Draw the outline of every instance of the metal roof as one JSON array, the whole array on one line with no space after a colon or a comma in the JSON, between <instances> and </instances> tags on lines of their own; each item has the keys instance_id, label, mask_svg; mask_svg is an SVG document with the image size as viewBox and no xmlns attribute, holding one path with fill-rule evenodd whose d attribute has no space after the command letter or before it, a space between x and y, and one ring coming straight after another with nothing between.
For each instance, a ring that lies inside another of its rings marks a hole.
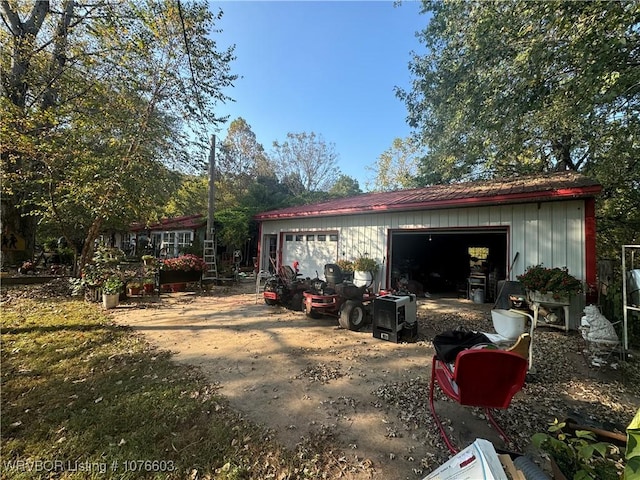
<instances>
[{"instance_id":1,"label":"metal roof","mask_svg":"<svg viewBox=\"0 0 640 480\"><path fill-rule=\"evenodd\" d=\"M135 232L138 231L159 231L182 230L194 230L206 225L206 217L200 214L192 215L162 219L157 222L148 225L141 223L139 223L132 225L131 230Z\"/></svg>"},{"instance_id":2,"label":"metal roof","mask_svg":"<svg viewBox=\"0 0 640 480\"><path fill-rule=\"evenodd\" d=\"M601 191L601 186L598 182L576 172L561 172L483 181L430 186L421 188L384 192L367 193L354 196L307 205L296 206L259 213L254 218L258 220L273 220L277 219L315 217L350 214L449 208L468 206L494 205L509 203L525 203L566 199L593 197Z\"/></svg>"}]
</instances>

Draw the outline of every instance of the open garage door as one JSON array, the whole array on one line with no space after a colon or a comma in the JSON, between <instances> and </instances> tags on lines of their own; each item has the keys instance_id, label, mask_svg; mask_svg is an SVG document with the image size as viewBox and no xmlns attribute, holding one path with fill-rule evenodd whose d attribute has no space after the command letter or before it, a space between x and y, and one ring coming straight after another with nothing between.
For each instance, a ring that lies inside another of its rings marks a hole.
<instances>
[{"instance_id":1,"label":"open garage door","mask_svg":"<svg viewBox=\"0 0 640 480\"><path fill-rule=\"evenodd\" d=\"M468 279L472 276L486 276L486 300L495 299L497 281L505 278L508 259L507 228L439 230L391 230L390 241L390 284L394 288L401 277L408 279L415 294L425 292L457 296L464 295L468 288Z\"/></svg>"},{"instance_id":2,"label":"open garage door","mask_svg":"<svg viewBox=\"0 0 640 480\"><path fill-rule=\"evenodd\" d=\"M306 277L314 278L317 274L320 278L324 278L324 265L330 263L335 263L338 257L338 237L337 233L301 232L303 233L285 233L283 236L282 257L283 265L287 265L292 266L296 260L299 265L299 273Z\"/></svg>"}]
</instances>

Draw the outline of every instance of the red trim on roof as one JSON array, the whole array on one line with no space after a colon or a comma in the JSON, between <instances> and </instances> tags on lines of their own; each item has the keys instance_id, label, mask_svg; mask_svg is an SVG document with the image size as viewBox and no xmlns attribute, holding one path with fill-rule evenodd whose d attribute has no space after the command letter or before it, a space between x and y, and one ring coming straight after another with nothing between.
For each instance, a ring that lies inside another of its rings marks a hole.
<instances>
[{"instance_id":1,"label":"red trim on roof","mask_svg":"<svg viewBox=\"0 0 640 480\"><path fill-rule=\"evenodd\" d=\"M179 230L194 230L202 227L206 225L206 219L203 215L198 214L192 215L162 219L157 222L148 225L140 223L135 224L131 226L131 231L135 232L140 231L156 231Z\"/></svg>"},{"instance_id":2,"label":"red trim on roof","mask_svg":"<svg viewBox=\"0 0 640 480\"><path fill-rule=\"evenodd\" d=\"M260 213L253 218L257 220L267 220L326 216L389 211L400 211L419 210L514 203L527 203L577 198L590 198L600 193L601 187L599 183L575 172L556 173L496 180L431 186L422 188L389 192L376 192L309 205L298 206Z\"/></svg>"}]
</instances>

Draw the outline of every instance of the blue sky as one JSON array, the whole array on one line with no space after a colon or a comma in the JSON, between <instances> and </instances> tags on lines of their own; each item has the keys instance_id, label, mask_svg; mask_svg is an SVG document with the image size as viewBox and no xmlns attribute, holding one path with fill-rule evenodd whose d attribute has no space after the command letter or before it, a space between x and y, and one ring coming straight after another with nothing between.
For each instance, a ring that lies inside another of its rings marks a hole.
<instances>
[{"instance_id":1,"label":"blue sky","mask_svg":"<svg viewBox=\"0 0 640 480\"><path fill-rule=\"evenodd\" d=\"M364 191L373 174L366 166L372 166L379 155L390 147L394 138L407 136L410 130L406 123L406 107L394 94L395 85L407 89L410 85L409 63L412 50L421 53L425 51L414 34L426 26L427 17L419 14L420 3L404 1L400 7L394 7L393 2L371 1L287 1L210 1L211 11L223 10L224 16L217 24L223 33L214 35L220 48L235 43L237 60L232 64L232 72L241 76L227 92L235 101L220 105L217 115L229 115L231 120L241 116L248 122L260 143L270 152L274 140L284 141L288 132L314 132L335 145L341 171L357 180ZM218 134L222 139L226 136L227 123Z\"/></svg>"}]
</instances>

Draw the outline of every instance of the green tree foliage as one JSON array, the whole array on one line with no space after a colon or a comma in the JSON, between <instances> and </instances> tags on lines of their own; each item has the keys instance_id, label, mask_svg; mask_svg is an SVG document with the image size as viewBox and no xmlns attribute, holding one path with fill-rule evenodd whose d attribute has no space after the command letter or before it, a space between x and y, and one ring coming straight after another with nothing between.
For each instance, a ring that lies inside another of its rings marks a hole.
<instances>
[{"instance_id":1,"label":"green tree foliage","mask_svg":"<svg viewBox=\"0 0 640 480\"><path fill-rule=\"evenodd\" d=\"M328 191L328 196L334 198L340 198L352 196L362 193L362 191L357 180L345 174L341 174L338 178L334 184Z\"/></svg>"},{"instance_id":2,"label":"green tree foliage","mask_svg":"<svg viewBox=\"0 0 640 480\"><path fill-rule=\"evenodd\" d=\"M221 227L217 232L217 237L219 242L230 250L242 248L249 239L250 214L245 210L238 208L232 209L224 209L216 212L216 220L220 222Z\"/></svg>"},{"instance_id":3,"label":"green tree foliage","mask_svg":"<svg viewBox=\"0 0 640 480\"><path fill-rule=\"evenodd\" d=\"M253 179L259 176L275 176L272 163L265 151L263 145L258 142L255 134L244 118L240 117L232 121L227 131L227 136L222 142L216 163L218 176L223 179L245 178Z\"/></svg>"},{"instance_id":4,"label":"green tree foliage","mask_svg":"<svg viewBox=\"0 0 640 480\"><path fill-rule=\"evenodd\" d=\"M214 105L227 98L223 91L235 78L229 71L234 49L220 51L210 35L222 13L213 16L204 1L182 3L171 1L111 1L83 4L69 0L13 3L6 1L0 2L3 23L0 31L3 47L0 57L2 84L0 103L2 110L3 220L27 238L33 238L35 221L57 222L62 230L77 227L85 232L84 260L90 257L94 238L108 225L124 224L152 213L154 206L167 199L175 184L170 169L199 167L206 158L206 125L215 125L220 121L214 114Z\"/></svg>"},{"instance_id":5,"label":"green tree foliage","mask_svg":"<svg viewBox=\"0 0 640 480\"><path fill-rule=\"evenodd\" d=\"M391 147L381 154L373 166L369 166L366 168L374 173L374 177L372 181L367 183L368 188L373 191L389 191L408 188L412 188L417 186L416 178L418 174L419 162L422 153L417 142L414 138L395 138Z\"/></svg>"},{"instance_id":6,"label":"green tree foliage","mask_svg":"<svg viewBox=\"0 0 640 480\"><path fill-rule=\"evenodd\" d=\"M215 159L215 192L214 215L216 222L220 226L217 233L219 243L230 249L239 248L255 228L251 216L261 211L290 206L293 196L287 187L281 183L275 175L271 162L248 123L242 117L231 121L225 138L218 143ZM196 214L206 215L208 208L208 175L194 175L183 173L180 177L180 187L173 193L164 210L164 216L178 216Z\"/></svg>"},{"instance_id":7,"label":"green tree foliage","mask_svg":"<svg viewBox=\"0 0 640 480\"><path fill-rule=\"evenodd\" d=\"M301 195L306 192L323 191L327 192L336 181L340 173L337 163L338 154L336 153L334 144L326 142L322 136L314 133L301 132L303 133L287 133L287 140L281 143L277 141L273 142L273 154L278 176L283 184L286 184L295 195Z\"/></svg>"},{"instance_id":8,"label":"green tree foliage","mask_svg":"<svg viewBox=\"0 0 640 480\"><path fill-rule=\"evenodd\" d=\"M175 217L200 214L205 215L208 209L208 177L204 175L194 175L182 174L181 177L180 185L176 191L172 193L170 198L166 204L163 211L163 217Z\"/></svg>"},{"instance_id":9,"label":"green tree foliage","mask_svg":"<svg viewBox=\"0 0 640 480\"><path fill-rule=\"evenodd\" d=\"M640 214L629 206L638 205L640 186L640 118L640 2L499 1L433 2L424 2L423 12L433 16L420 37L427 49L426 55L415 55L410 67L414 80L410 91L397 91L408 107L408 120L427 151L421 164L420 181L425 184L569 169L583 172L598 179L604 187L603 200L599 205L600 226L620 234L615 243L635 241L640 230Z\"/></svg>"}]
</instances>

